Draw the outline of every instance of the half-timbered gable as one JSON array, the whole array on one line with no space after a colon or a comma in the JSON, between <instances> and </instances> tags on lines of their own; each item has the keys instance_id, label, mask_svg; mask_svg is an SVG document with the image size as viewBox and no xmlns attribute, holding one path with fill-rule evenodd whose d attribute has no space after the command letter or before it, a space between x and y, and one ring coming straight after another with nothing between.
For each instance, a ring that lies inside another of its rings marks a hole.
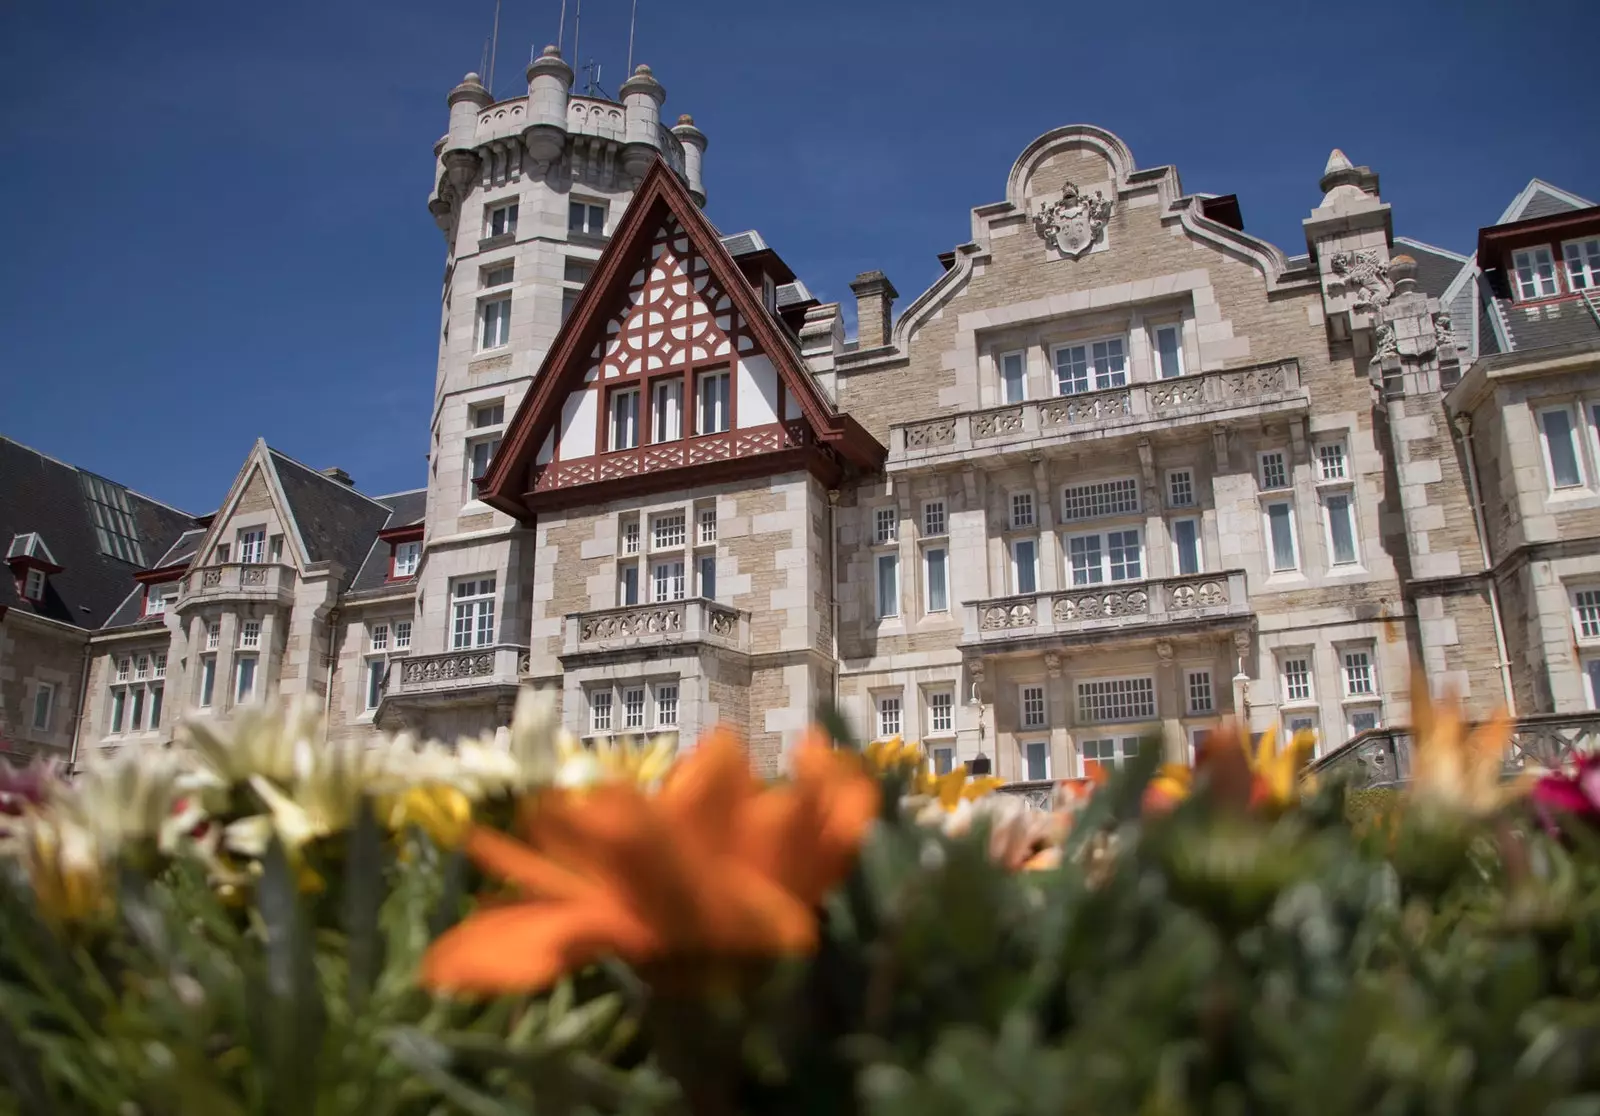
<instances>
[{"instance_id":1,"label":"half-timbered gable","mask_svg":"<svg viewBox=\"0 0 1600 1116\"><path fill-rule=\"evenodd\" d=\"M767 289L778 275L759 270L755 279L740 270L682 185L660 164L646 179L540 372L539 380L513 420L503 450L479 486L484 501L523 518L536 510L693 485L714 470L719 480L805 470L831 486L849 471L875 470L886 451L847 416L836 412L807 372Z\"/></svg>"}]
</instances>

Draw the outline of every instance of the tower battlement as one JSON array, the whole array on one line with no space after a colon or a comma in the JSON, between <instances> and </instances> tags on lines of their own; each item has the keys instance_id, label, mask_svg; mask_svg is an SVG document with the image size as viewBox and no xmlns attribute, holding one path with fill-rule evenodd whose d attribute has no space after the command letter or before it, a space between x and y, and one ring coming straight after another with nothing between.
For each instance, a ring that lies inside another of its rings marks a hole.
<instances>
[{"instance_id":1,"label":"tower battlement","mask_svg":"<svg viewBox=\"0 0 1600 1116\"><path fill-rule=\"evenodd\" d=\"M496 102L477 74L471 72L449 93L450 129L435 145L437 176L428 206L443 229L448 230L462 200L476 181L486 186L524 178L568 177L606 191L631 190L659 154L684 182L698 203L704 205L703 157L707 139L686 114L670 129L660 119L666 92L648 65L640 64L618 91L620 100L572 93L574 72L553 44L527 66L528 93Z\"/></svg>"}]
</instances>

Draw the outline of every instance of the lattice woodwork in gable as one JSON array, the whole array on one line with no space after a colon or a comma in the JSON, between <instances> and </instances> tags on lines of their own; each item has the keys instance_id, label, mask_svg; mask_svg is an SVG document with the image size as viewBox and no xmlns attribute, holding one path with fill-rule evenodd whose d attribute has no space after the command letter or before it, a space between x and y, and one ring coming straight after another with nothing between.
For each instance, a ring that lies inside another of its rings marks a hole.
<instances>
[{"instance_id":1,"label":"lattice woodwork in gable","mask_svg":"<svg viewBox=\"0 0 1600 1116\"><path fill-rule=\"evenodd\" d=\"M760 351L743 319L678 221L670 216L653 236L648 262L633 273L627 285L626 301L606 322L604 339L593 347L584 381L617 381L692 368Z\"/></svg>"}]
</instances>

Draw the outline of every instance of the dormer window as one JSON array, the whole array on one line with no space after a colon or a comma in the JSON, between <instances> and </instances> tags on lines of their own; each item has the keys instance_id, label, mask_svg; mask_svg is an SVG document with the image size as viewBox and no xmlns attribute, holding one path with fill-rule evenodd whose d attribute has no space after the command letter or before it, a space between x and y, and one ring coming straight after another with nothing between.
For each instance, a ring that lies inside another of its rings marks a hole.
<instances>
[{"instance_id":1,"label":"dormer window","mask_svg":"<svg viewBox=\"0 0 1600 1116\"><path fill-rule=\"evenodd\" d=\"M1513 255L1513 267L1518 301L1526 301L1554 296L1559 293L1559 285L1551 252L1548 246L1540 245L1517 251Z\"/></svg>"},{"instance_id":2,"label":"dormer window","mask_svg":"<svg viewBox=\"0 0 1600 1116\"><path fill-rule=\"evenodd\" d=\"M28 568L25 573L22 589L22 596L27 600L38 603L43 601L46 581L46 576L42 570L35 568Z\"/></svg>"},{"instance_id":3,"label":"dormer window","mask_svg":"<svg viewBox=\"0 0 1600 1116\"><path fill-rule=\"evenodd\" d=\"M777 285L770 274L762 272L762 300L765 307L770 313L775 313L777 308Z\"/></svg>"},{"instance_id":4,"label":"dormer window","mask_svg":"<svg viewBox=\"0 0 1600 1116\"><path fill-rule=\"evenodd\" d=\"M393 551L393 578L398 579L408 578L415 575L420 562L421 541L409 541L395 544Z\"/></svg>"},{"instance_id":5,"label":"dormer window","mask_svg":"<svg viewBox=\"0 0 1600 1116\"><path fill-rule=\"evenodd\" d=\"M165 614L167 601L162 588L155 586L151 586L146 589L144 612L146 618L161 616Z\"/></svg>"},{"instance_id":6,"label":"dormer window","mask_svg":"<svg viewBox=\"0 0 1600 1116\"><path fill-rule=\"evenodd\" d=\"M1600 237L1569 241L1562 245L1569 289L1575 291L1600 289Z\"/></svg>"}]
</instances>

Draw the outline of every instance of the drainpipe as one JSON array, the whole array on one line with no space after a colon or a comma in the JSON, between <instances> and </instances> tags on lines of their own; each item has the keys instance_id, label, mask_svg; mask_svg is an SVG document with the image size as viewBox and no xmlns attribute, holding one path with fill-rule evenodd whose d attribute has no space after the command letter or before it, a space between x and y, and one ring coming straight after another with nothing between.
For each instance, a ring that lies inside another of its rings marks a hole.
<instances>
[{"instance_id":1,"label":"drainpipe","mask_svg":"<svg viewBox=\"0 0 1600 1116\"><path fill-rule=\"evenodd\" d=\"M840 494L839 489L830 489L827 494L829 509L828 523L831 612L832 619L831 632L832 673L833 677L833 704L836 712L839 706L841 665L839 655L840 640L839 635L840 614L837 557L836 509Z\"/></svg>"},{"instance_id":2,"label":"drainpipe","mask_svg":"<svg viewBox=\"0 0 1600 1116\"><path fill-rule=\"evenodd\" d=\"M88 692L93 650L88 638L86 638L84 650L81 678L74 729L67 770L69 776L76 773L76 763L82 732Z\"/></svg>"},{"instance_id":3,"label":"drainpipe","mask_svg":"<svg viewBox=\"0 0 1600 1116\"><path fill-rule=\"evenodd\" d=\"M1460 437L1464 453L1470 501L1480 545L1481 560L1485 571L1498 663L1507 714L1516 719L1517 713L1501 611L1491 557L1471 436L1472 423L1470 415L1462 414L1454 418L1453 425Z\"/></svg>"},{"instance_id":4,"label":"drainpipe","mask_svg":"<svg viewBox=\"0 0 1600 1116\"><path fill-rule=\"evenodd\" d=\"M332 683L338 656L339 638L339 630L338 626L342 611L336 606L329 611L328 617L329 635L329 646L325 687L324 716L324 743L327 742L331 717Z\"/></svg>"}]
</instances>

